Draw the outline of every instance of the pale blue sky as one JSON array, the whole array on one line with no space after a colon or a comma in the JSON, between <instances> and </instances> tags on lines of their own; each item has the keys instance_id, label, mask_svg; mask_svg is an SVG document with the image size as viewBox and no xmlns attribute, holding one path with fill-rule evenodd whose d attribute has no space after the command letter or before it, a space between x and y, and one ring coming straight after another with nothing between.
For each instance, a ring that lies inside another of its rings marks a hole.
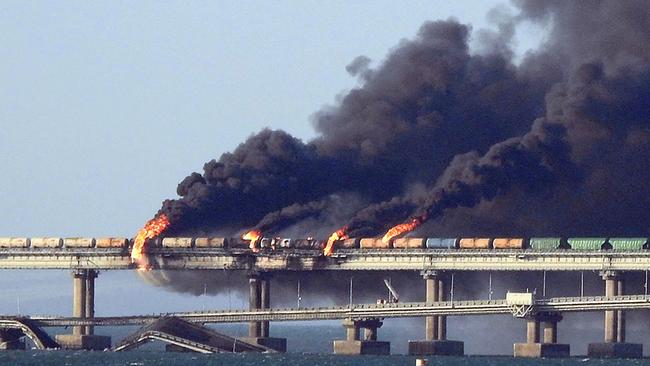
<instances>
[{"instance_id":1,"label":"pale blue sky","mask_svg":"<svg viewBox=\"0 0 650 366\"><path fill-rule=\"evenodd\" d=\"M357 84L344 67L358 55L365 55L378 62L403 38L411 38L424 21L454 17L479 29L487 27L486 12L503 1L266 1L198 2L108 1L13 1L0 3L0 164L4 178L0 183L0 236L130 236L159 209L161 200L175 197L176 184L192 171L201 171L204 162L232 149L251 134L266 126L286 130L306 140L314 136L308 117L323 105L334 103L336 96ZM3 271L0 277L0 313L15 312L19 297L23 313L70 313L71 280L68 272ZM101 274L98 284L98 314L135 313L201 308L205 300L168 293L142 283L132 272ZM525 27L517 49L520 55L541 38L541 30ZM228 306L226 296L209 299L214 306ZM148 300L146 305L133 299L140 293Z\"/></svg>"}]
</instances>

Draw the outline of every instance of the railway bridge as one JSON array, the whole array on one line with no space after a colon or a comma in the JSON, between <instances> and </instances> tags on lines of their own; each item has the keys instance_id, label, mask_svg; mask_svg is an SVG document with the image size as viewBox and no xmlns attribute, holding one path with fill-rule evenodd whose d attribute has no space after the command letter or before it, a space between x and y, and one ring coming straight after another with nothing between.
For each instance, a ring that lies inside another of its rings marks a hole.
<instances>
[{"instance_id":1,"label":"railway bridge","mask_svg":"<svg viewBox=\"0 0 650 366\"><path fill-rule=\"evenodd\" d=\"M325 257L317 250L298 249L253 253L244 249L206 248L152 248L147 255L153 270L231 270L244 271L249 274L249 312L215 312L211 314L171 314L189 322L205 323L225 321L250 321L248 342L265 347L272 346L282 349L287 346L282 339L269 337L269 321L311 319L343 319L348 335L346 340L335 342L335 353L386 353L389 346L375 339L383 317L425 316L426 329L423 341L412 342L409 348L411 354L463 354L462 342L446 339L447 316L469 315L473 311L483 314L501 314L513 311L514 302L522 302L518 308L527 323L527 342L515 348L515 354L523 356L568 355L568 345L556 345L557 324L562 312L604 310L604 342L590 345L591 356L640 356L642 346L625 342L625 310L646 309L646 295L628 296L624 294L624 273L646 271L650 268L650 252L640 250L627 252L614 251L518 250L486 251L482 250L406 249L397 250L349 249L337 250L333 256ZM107 348L111 340L94 335L93 326L129 323L146 324L154 319L150 317L135 317L103 318L94 316L94 288L98 271L135 269L128 252L122 248L0 248L0 269L67 269L73 271L73 316L69 318L51 318L35 317L30 320L43 327L58 323L73 326L73 334L56 337L61 346L75 348ZM318 271L408 271L422 274L425 303L409 303L397 305L364 305L350 309L334 308L322 310L291 309L286 311L270 308L271 274L285 271L303 272ZM606 285L603 298L570 298L530 300L526 298L494 301L481 300L475 303L450 302L450 274L463 271L597 271ZM539 337L542 322L544 326L544 341ZM362 328L366 330L365 339L359 334Z\"/></svg>"}]
</instances>

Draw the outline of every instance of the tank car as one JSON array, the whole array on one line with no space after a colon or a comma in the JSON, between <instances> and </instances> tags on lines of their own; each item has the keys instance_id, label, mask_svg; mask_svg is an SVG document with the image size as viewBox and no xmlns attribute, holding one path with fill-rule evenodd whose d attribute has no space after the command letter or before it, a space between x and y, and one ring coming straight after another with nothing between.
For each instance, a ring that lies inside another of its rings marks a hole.
<instances>
[{"instance_id":1,"label":"tank car","mask_svg":"<svg viewBox=\"0 0 650 366\"><path fill-rule=\"evenodd\" d=\"M491 249L491 240L488 238L461 238L459 242L459 249Z\"/></svg>"},{"instance_id":2,"label":"tank car","mask_svg":"<svg viewBox=\"0 0 650 366\"><path fill-rule=\"evenodd\" d=\"M226 245L226 239L222 237L199 237L195 239L194 243L195 247L200 248L224 248Z\"/></svg>"},{"instance_id":3,"label":"tank car","mask_svg":"<svg viewBox=\"0 0 650 366\"><path fill-rule=\"evenodd\" d=\"M31 238L31 248L61 248L63 245L63 239L59 237L39 237L35 238Z\"/></svg>"},{"instance_id":4,"label":"tank car","mask_svg":"<svg viewBox=\"0 0 650 366\"><path fill-rule=\"evenodd\" d=\"M0 238L0 247L5 248L25 248L29 247L30 243L30 239L29 238L21 237L4 237Z\"/></svg>"},{"instance_id":5,"label":"tank car","mask_svg":"<svg viewBox=\"0 0 650 366\"><path fill-rule=\"evenodd\" d=\"M95 247L95 239L93 238L75 237L67 237L69 238L64 238L63 243L64 247L67 248L91 248Z\"/></svg>"},{"instance_id":6,"label":"tank car","mask_svg":"<svg viewBox=\"0 0 650 366\"><path fill-rule=\"evenodd\" d=\"M393 248L398 249L419 249L425 247L425 238L417 238L407 237L405 238L398 238L393 240Z\"/></svg>"}]
</instances>

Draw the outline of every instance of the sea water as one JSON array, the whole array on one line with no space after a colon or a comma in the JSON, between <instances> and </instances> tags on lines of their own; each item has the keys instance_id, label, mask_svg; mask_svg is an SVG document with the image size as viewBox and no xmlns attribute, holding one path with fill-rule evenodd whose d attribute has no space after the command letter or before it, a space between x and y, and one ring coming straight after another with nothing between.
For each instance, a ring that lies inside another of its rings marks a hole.
<instances>
[{"instance_id":1,"label":"sea water","mask_svg":"<svg viewBox=\"0 0 650 366\"><path fill-rule=\"evenodd\" d=\"M330 325L310 324L309 326L277 324L272 324L272 336L287 338L289 354L207 354L165 352L163 343L151 343L137 350L124 352L96 351L64 351L56 350L0 351L0 365L35 365L89 366L93 365L128 366L187 365L262 366L306 365L313 366L399 366L403 365L414 366L416 357L401 355L407 351L407 339L416 339L421 331L402 326L396 329L389 327L380 331L380 338L391 342L391 356L354 356L332 355L332 339L344 339L345 331L337 322ZM430 366L446 365L453 366L465 365L470 366L492 365L497 366L520 365L614 365L650 365L650 359L634 360L604 360L575 357L563 359L524 359L502 356L467 356L465 357L426 357ZM139 327L95 327L96 334L111 335L114 345L127 335L136 331ZM247 324L226 324L213 326L216 330L235 336L244 336L247 332ZM69 333L70 329L56 328L48 328L49 333ZM493 342L497 337L480 338L484 342ZM507 337L509 346L503 353L511 349L512 341Z\"/></svg>"}]
</instances>

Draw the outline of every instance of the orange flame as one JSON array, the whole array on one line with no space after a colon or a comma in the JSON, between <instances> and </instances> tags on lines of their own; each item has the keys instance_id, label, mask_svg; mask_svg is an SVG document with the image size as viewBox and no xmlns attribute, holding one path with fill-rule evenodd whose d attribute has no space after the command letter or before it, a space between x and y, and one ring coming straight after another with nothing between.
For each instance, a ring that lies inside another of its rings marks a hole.
<instances>
[{"instance_id":1,"label":"orange flame","mask_svg":"<svg viewBox=\"0 0 650 366\"><path fill-rule=\"evenodd\" d=\"M150 269L144 253L144 247L147 240L155 238L161 234L170 224L168 217L164 214L160 214L147 222L143 228L138 232L134 240L131 256L132 263L138 263L138 270L146 270Z\"/></svg>"},{"instance_id":2,"label":"orange flame","mask_svg":"<svg viewBox=\"0 0 650 366\"><path fill-rule=\"evenodd\" d=\"M334 249L334 243L339 240L344 240L349 238L348 234L347 233L348 228L349 227L345 226L340 229L336 231L329 237L326 245L322 253L326 256L330 256L332 253Z\"/></svg>"},{"instance_id":3,"label":"orange flame","mask_svg":"<svg viewBox=\"0 0 650 366\"><path fill-rule=\"evenodd\" d=\"M393 227L386 232L382 239L382 242L387 243L393 238L416 229L419 226L426 220L426 216L423 215L412 219L405 223L400 224Z\"/></svg>"},{"instance_id":4,"label":"orange flame","mask_svg":"<svg viewBox=\"0 0 650 366\"><path fill-rule=\"evenodd\" d=\"M257 244L258 240L262 237L262 235L261 231L256 230L252 230L243 235L242 238L244 240L250 240L249 248L250 248L252 252L259 252L259 248L257 248Z\"/></svg>"}]
</instances>

